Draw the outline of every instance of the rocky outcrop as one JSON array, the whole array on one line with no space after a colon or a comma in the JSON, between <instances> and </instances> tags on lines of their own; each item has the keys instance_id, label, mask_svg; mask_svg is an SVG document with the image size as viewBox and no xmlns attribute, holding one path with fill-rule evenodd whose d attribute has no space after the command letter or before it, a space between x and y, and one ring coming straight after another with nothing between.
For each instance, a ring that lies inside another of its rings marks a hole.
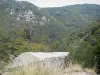
<instances>
[{"instance_id":1,"label":"rocky outcrop","mask_svg":"<svg viewBox=\"0 0 100 75\"><path fill-rule=\"evenodd\" d=\"M12 67L18 67L32 64L35 65L34 63L37 63L43 66L48 67L53 67L51 68L58 67L62 68L66 67L67 63L69 59L69 52L52 52L48 53L38 52L27 52L25 53L24 53L20 55L13 60Z\"/></svg>"}]
</instances>

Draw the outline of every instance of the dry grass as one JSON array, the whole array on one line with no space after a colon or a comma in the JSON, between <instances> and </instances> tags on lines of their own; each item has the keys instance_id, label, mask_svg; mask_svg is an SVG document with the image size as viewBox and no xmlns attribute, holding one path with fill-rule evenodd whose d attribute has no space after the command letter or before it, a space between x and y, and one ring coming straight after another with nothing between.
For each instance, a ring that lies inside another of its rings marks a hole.
<instances>
[{"instance_id":1,"label":"dry grass","mask_svg":"<svg viewBox=\"0 0 100 75\"><path fill-rule=\"evenodd\" d=\"M94 75L97 74L95 72L95 68L90 69L88 68L83 68L82 65L80 65L76 63L72 64L74 63L69 63L68 67L64 70L64 73L69 74L69 75L76 72L83 72L90 73Z\"/></svg>"},{"instance_id":2,"label":"dry grass","mask_svg":"<svg viewBox=\"0 0 100 75\"><path fill-rule=\"evenodd\" d=\"M88 72L94 75L95 75L95 70L93 69L86 69L88 68L84 69L83 69L81 65L77 64L74 64L70 63L66 69L62 70L63 69L59 69L55 68L57 69L54 69L50 68L52 69L45 67L40 67L39 65L29 66L25 66L18 68L13 69L8 72L7 72L2 75L64 75L62 74L66 75L70 75L75 72Z\"/></svg>"},{"instance_id":3,"label":"dry grass","mask_svg":"<svg viewBox=\"0 0 100 75\"><path fill-rule=\"evenodd\" d=\"M69 64L67 68L65 70L66 73L70 74L74 72L82 72L82 66L77 64L71 64L73 63Z\"/></svg>"},{"instance_id":4,"label":"dry grass","mask_svg":"<svg viewBox=\"0 0 100 75\"><path fill-rule=\"evenodd\" d=\"M29 67L31 66L24 66L19 68L11 69L9 73L9 71L2 74L5 75L55 75L55 73L59 70L57 69L52 69L45 67L41 67L37 65L33 66Z\"/></svg>"}]
</instances>

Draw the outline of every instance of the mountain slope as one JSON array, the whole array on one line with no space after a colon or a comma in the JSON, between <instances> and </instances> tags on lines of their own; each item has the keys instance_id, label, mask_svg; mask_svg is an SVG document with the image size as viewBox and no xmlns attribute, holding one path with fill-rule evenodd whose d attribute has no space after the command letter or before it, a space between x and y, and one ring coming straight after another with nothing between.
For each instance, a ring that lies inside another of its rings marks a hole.
<instances>
[{"instance_id":1,"label":"mountain slope","mask_svg":"<svg viewBox=\"0 0 100 75\"><path fill-rule=\"evenodd\" d=\"M83 60L85 60L86 56L85 56L89 52L91 53L90 49L93 50L91 49L96 50L91 46L93 45L97 42L93 39L90 38L94 37L95 37L93 33L92 37L89 36L89 43L85 41L83 41L83 37L87 35L86 32L90 31L87 29L85 33L84 30L85 32L85 27L87 27L89 23L100 19L100 6L98 5L92 5L88 4L84 5L76 5L54 8L40 8L28 2L24 1L6 0L1 0L0 3L0 62L1 60L6 62L10 59L14 57L12 56L16 56L20 54L21 53L29 51L38 52L45 51L43 52L60 51L68 51L72 53L73 53L76 51L78 54L74 54L77 55L79 55L74 58L78 58L80 55L80 53L86 51L86 54L84 53L84 57L80 57ZM98 34L99 30L98 30L96 34ZM84 62L84 63L88 61L88 59ZM79 31L83 29L84 31ZM82 40L82 44L81 42ZM92 45L91 43L92 41ZM75 55L73 54L73 56ZM94 27L95 29L95 26ZM97 27L96 28L97 30ZM93 30L94 32L94 29ZM77 32L78 31L80 32Z\"/></svg>"},{"instance_id":2,"label":"mountain slope","mask_svg":"<svg viewBox=\"0 0 100 75\"><path fill-rule=\"evenodd\" d=\"M78 27L82 27L86 26L93 21L99 20L100 18L100 5L92 4L83 4L79 5L73 5L61 7L51 8L44 8L43 10L47 11L50 15L55 17L55 18L63 23L64 23L65 26L70 28L71 27L77 28Z\"/></svg>"},{"instance_id":3,"label":"mountain slope","mask_svg":"<svg viewBox=\"0 0 100 75\"><path fill-rule=\"evenodd\" d=\"M13 55L16 56L21 53L27 51L33 51L37 52L38 51L51 51L51 48L48 46L52 44L52 40L58 38L61 33L66 33L66 29L64 25L59 21L52 17L46 12L42 10L38 7L28 2L24 1L7 0L1 0L0 3L0 60L7 62L8 62L9 56ZM12 58L11 56L10 58Z\"/></svg>"},{"instance_id":4,"label":"mountain slope","mask_svg":"<svg viewBox=\"0 0 100 75\"><path fill-rule=\"evenodd\" d=\"M91 24L86 28L82 30L77 31L71 34L68 39L70 41L67 41L67 45L68 44L67 48L71 54L72 58L74 61L78 61L79 63L84 65L84 67L89 67L98 66L96 67L100 68L100 60L99 62L100 58L100 21L95 21L97 22L94 22Z\"/></svg>"},{"instance_id":5,"label":"mountain slope","mask_svg":"<svg viewBox=\"0 0 100 75\"><path fill-rule=\"evenodd\" d=\"M57 33L65 32L66 30L65 26L61 22L57 20L53 17L52 17L46 12L42 10L39 7L35 6L32 4L28 2L24 1L6 0L8 1L2 0L0 3L1 8L0 9L1 10L0 13L1 17L0 18L1 23L4 27L6 24L6 27L8 31L7 31L11 38L16 38L12 36L14 35L11 35L18 31L19 30L20 31L24 29L25 31L25 28L28 32L28 36L30 37L33 37L33 35L39 35L38 37L42 37L40 35L51 35ZM13 33L10 35L10 32ZM15 35L18 36L20 35ZM12 28L12 32L11 30ZM14 33L13 32L14 30Z\"/></svg>"}]
</instances>

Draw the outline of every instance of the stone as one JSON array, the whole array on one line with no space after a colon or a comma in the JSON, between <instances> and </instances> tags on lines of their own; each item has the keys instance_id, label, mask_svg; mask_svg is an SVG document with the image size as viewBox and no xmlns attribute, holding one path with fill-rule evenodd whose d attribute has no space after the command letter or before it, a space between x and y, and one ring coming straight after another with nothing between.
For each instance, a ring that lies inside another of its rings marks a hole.
<instances>
[{"instance_id":1,"label":"stone","mask_svg":"<svg viewBox=\"0 0 100 75\"><path fill-rule=\"evenodd\" d=\"M62 68L66 67L69 60L69 52L47 52L49 53L41 52L26 52L24 53L23 53L17 57L12 61L12 67L16 68L14 67L26 66L33 63L38 63L39 64L46 67L52 67L52 68L56 67L59 68L57 67ZM36 64L32 64L34 65Z\"/></svg>"},{"instance_id":2,"label":"stone","mask_svg":"<svg viewBox=\"0 0 100 75\"><path fill-rule=\"evenodd\" d=\"M0 75L2 75L2 73L0 71Z\"/></svg>"}]
</instances>

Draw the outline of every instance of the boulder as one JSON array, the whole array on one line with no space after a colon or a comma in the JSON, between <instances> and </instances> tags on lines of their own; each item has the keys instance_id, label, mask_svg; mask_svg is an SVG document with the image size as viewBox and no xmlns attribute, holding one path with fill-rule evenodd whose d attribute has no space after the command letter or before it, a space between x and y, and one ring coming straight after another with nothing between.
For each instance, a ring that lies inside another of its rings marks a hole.
<instances>
[{"instance_id":1,"label":"boulder","mask_svg":"<svg viewBox=\"0 0 100 75\"><path fill-rule=\"evenodd\" d=\"M37 63L43 66L48 67L52 67L52 68L56 67L59 68L57 67L62 68L66 67L67 63L69 59L69 52L50 52L46 53L42 52L26 52L24 53L23 53L17 57L13 60L12 65L13 68L17 67L26 66L31 64L35 65L35 63Z\"/></svg>"}]
</instances>

